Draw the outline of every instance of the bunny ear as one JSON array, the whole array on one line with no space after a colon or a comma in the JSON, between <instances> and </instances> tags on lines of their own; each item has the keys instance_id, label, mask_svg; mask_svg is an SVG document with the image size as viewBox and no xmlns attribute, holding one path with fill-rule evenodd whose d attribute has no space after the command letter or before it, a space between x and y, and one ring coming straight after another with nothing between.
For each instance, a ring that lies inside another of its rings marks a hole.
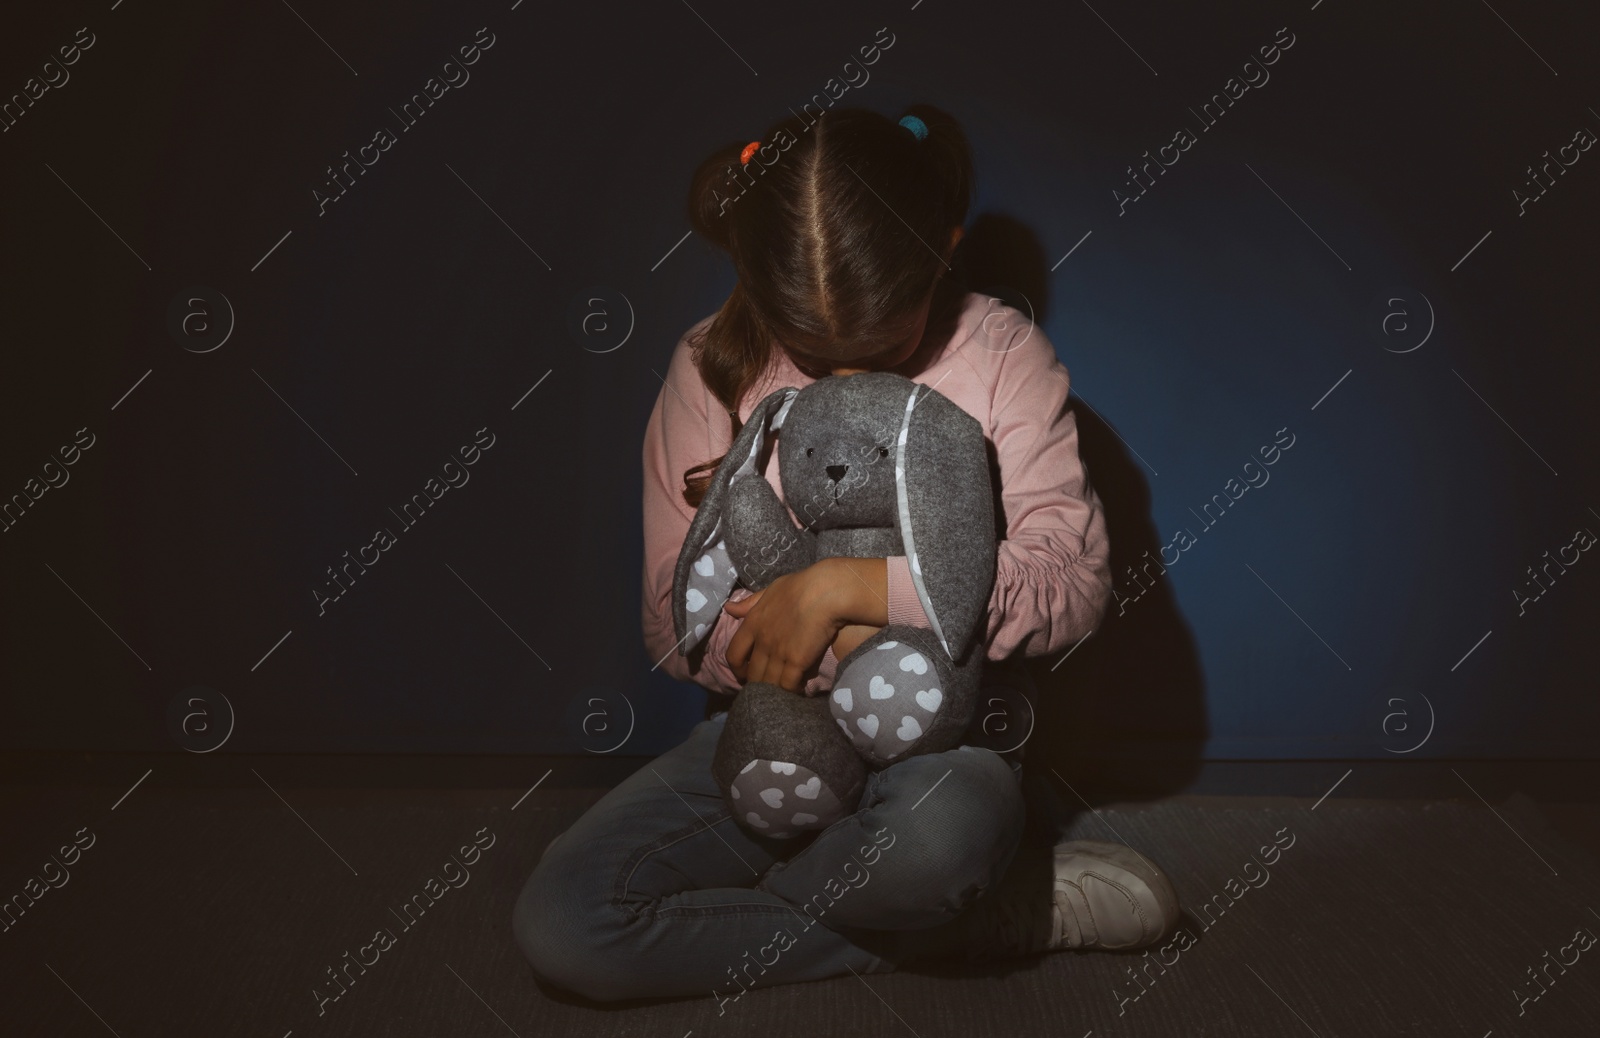
<instances>
[{"instance_id":1,"label":"bunny ear","mask_svg":"<svg viewBox=\"0 0 1600 1038\"><path fill-rule=\"evenodd\" d=\"M960 660L986 614L996 570L993 502L986 443L980 423L945 396L917 383L908 397L898 441L895 470L900 531L913 583L933 630L951 659Z\"/></svg>"},{"instance_id":2,"label":"bunny ear","mask_svg":"<svg viewBox=\"0 0 1600 1038\"><path fill-rule=\"evenodd\" d=\"M678 653L685 657L704 639L719 616L739 575L726 551L724 517L730 484L739 479L758 474L757 467L769 434L779 430L799 389L787 387L773 391L757 405L717 468L688 531L675 568L672 607Z\"/></svg>"}]
</instances>

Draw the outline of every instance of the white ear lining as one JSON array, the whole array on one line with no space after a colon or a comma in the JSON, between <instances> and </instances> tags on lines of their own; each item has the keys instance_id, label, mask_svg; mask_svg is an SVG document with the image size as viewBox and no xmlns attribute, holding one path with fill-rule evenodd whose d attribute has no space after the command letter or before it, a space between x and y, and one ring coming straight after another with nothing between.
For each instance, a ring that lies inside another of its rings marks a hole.
<instances>
[{"instance_id":1,"label":"white ear lining","mask_svg":"<svg viewBox=\"0 0 1600 1038\"><path fill-rule=\"evenodd\" d=\"M784 401L771 418L764 433L753 440L750 453L729 478L728 483L730 487L737 478L755 473L756 462L770 434L780 429L799 390L791 388L786 394Z\"/></svg>"},{"instance_id":2,"label":"white ear lining","mask_svg":"<svg viewBox=\"0 0 1600 1038\"><path fill-rule=\"evenodd\" d=\"M953 657L925 585L914 541L906 480L906 449L912 412L924 387L916 383L909 395L897 442L895 461L895 474L897 498L897 510L902 540L915 590L933 631L938 638L947 655Z\"/></svg>"},{"instance_id":3,"label":"white ear lining","mask_svg":"<svg viewBox=\"0 0 1600 1038\"><path fill-rule=\"evenodd\" d=\"M783 402L774 415L769 425L769 431L776 431L780 429L788 414L791 406L798 393L798 389L789 389Z\"/></svg>"}]
</instances>

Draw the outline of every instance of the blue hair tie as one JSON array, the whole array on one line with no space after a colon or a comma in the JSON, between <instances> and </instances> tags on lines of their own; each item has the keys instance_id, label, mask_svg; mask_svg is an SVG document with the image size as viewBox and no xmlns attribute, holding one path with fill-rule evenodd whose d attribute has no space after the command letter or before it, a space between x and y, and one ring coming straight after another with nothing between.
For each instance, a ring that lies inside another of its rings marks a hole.
<instances>
[{"instance_id":1,"label":"blue hair tie","mask_svg":"<svg viewBox=\"0 0 1600 1038\"><path fill-rule=\"evenodd\" d=\"M924 121L914 115L906 115L900 119L898 125L907 128L915 137L919 141L925 140L929 132L928 128Z\"/></svg>"}]
</instances>

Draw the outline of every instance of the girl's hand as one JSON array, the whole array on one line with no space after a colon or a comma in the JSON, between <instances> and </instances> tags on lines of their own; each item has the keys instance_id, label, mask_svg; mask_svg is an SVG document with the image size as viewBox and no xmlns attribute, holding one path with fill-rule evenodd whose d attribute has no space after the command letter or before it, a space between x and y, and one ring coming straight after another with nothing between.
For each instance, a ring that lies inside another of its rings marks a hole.
<instances>
[{"instance_id":1,"label":"girl's hand","mask_svg":"<svg viewBox=\"0 0 1600 1038\"><path fill-rule=\"evenodd\" d=\"M833 584L822 561L803 570L778 577L765 588L736 602L729 600L723 608L730 615L744 620L731 641L726 652L727 663L741 682L766 681L792 692L801 692L809 673L814 673L823 654L843 624L835 615Z\"/></svg>"},{"instance_id":2,"label":"girl's hand","mask_svg":"<svg viewBox=\"0 0 1600 1038\"><path fill-rule=\"evenodd\" d=\"M887 563L882 559L827 558L800 571L777 578L768 587L737 602L726 602L724 611L744 621L729 644L725 659L741 682L766 681L798 694L830 643L835 643L835 656L842 657L839 647L854 648L860 641L887 623L886 586ZM835 640L847 627L851 632Z\"/></svg>"},{"instance_id":3,"label":"girl's hand","mask_svg":"<svg viewBox=\"0 0 1600 1038\"><path fill-rule=\"evenodd\" d=\"M881 630L882 626L877 626L858 624L848 624L840 630L832 644L833 652L836 659L840 661L859 646L862 641Z\"/></svg>"}]
</instances>

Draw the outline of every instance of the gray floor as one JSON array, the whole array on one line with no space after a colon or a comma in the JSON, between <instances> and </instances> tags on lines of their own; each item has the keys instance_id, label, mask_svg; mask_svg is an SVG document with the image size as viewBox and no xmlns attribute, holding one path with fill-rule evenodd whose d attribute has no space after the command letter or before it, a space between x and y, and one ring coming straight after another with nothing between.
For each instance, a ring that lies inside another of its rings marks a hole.
<instances>
[{"instance_id":1,"label":"gray floor","mask_svg":"<svg viewBox=\"0 0 1600 1038\"><path fill-rule=\"evenodd\" d=\"M18 778L0 788L6 826L0 873L7 899L83 826L95 837L59 889L51 889L0 938L0 999L6 1035L372 1035L738 1035L1095 1036L1222 1035L1594 1035L1600 1032L1600 947L1574 958L1574 931L1600 932L1600 866L1578 843L1594 839L1594 808L1580 804L1536 806L1527 799L1378 800L1340 796L1266 797L1188 795L1060 812L1070 835L1126 841L1163 863L1179 890L1192 943L1156 958L1066 952L975 968L941 964L903 973L756 989L720 1017L711 997L605 1008L539 989L509 936L510 905L542 847L601 794L606 784L474 789L420 789L351 773L322 787L289 783L285 759L260 758L237 783L195 788L148 779L111 809L123 788ZM466 881L403 933L388 909L422 888L449 854L485 826L495 839ZM312 990L381 925L401 938L320 1017ZM1528 973L1544 964L1546 993L1519 1006L1514 990L1538 993ZM1264 872L1249 863L1275 839L1284 850Z\"/></svg>"}]
</instances>

